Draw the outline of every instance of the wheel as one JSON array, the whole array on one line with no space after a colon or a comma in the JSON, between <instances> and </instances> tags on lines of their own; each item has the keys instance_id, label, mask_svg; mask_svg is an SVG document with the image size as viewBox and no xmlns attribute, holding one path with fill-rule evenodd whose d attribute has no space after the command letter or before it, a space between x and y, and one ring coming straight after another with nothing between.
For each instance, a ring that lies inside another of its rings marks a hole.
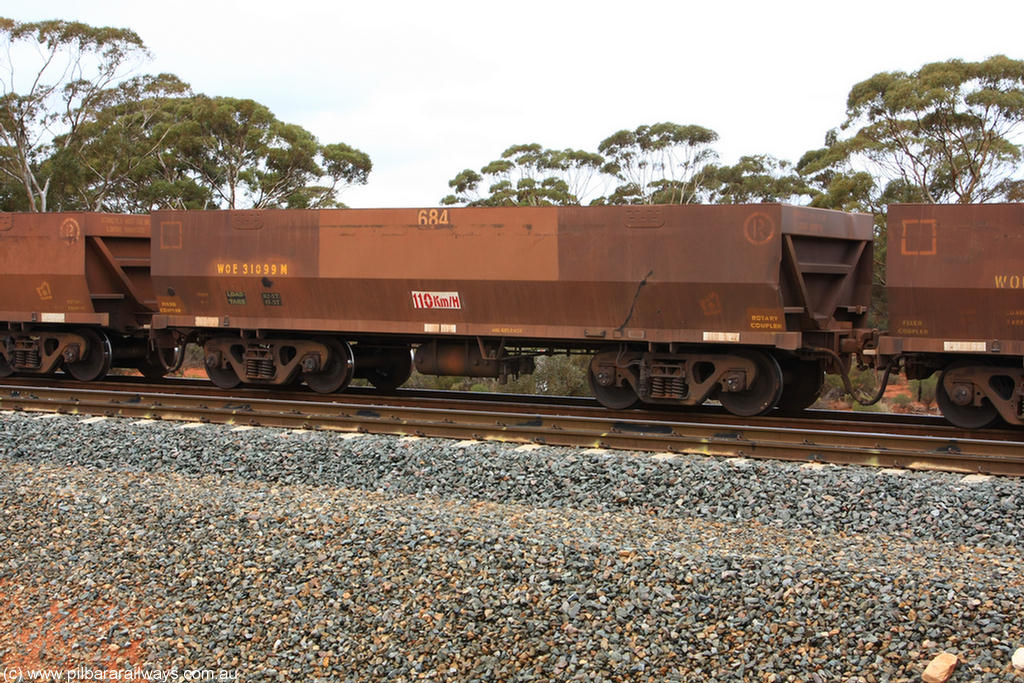
<instances>
[{"instance_id":1,"label":"wheel","mask_svg":"<svg viewBox=\"0 0 1024 683\"><path fill-rule=\"evenodd\" d=\"M206 372L210 380L218 387L222 389L233 389L239 385L242 381L234 370L230 365L225 368L216 368L206 367Z\"/></svg>"},{"instance_id":2,"label":"wheel","mask_svg":"<svg viewBox=\"0 0 1024 683\"><path fill-rule=\"evenodd\" d=\"M752 385L745 390L736 392L718 391L717 398L729 412L739 416L750 417L765 414L777 404L782 394L783 380L781 368L775 358L763 352L751 351L741 351L734 354L754 362L756 370L756 376Z\"/></svg>"},{"instance_id":3,"label":"wheel","mask_svg":"<svg viewBox=\"0 0 1024 683\"><path fill-rule=\"evenodd\" d=\"M982 399L981 406L967 405L963 406L955 403L946 391L944 384L945 375L955 369L968 366L968 363L954 363L947 367L939 376L936 388L936 401L944 417L953 425L965 429L983 429L991 425L998 420L999 415L997 410L987 398Z\"/></svg>"},{"instance_id":4,"label":"wheel","mask_svg":"<svg viewBox=\"0 0 1024 683\"><path fill-rule=\"evenodd\" d=\"M813 405L820 395L824 385L825 375L822 365L815 361L786 360L779 363L783 374L783 391L777 407L782 411L789 413L798 413Z\"/></svg>"},{"instance_id":5,"label":"wheel","mask_svg":"<svg viewBox=\"0 0 1024 683\"><path fill-rule=\"evenodd\" d=\"M632 408L639 404L640 400L634 389L628 384L621 386L603 386L597 382L592 361L588 374L588 380L592 394L604 407L614 410L624 410Z\"/></svg>"},{"instance_id":6,"label":"wheel","mask_svg":"<svg viewBox=\"0 0 1024 683\"><path fill-rule=\"evenodd\" d=\"M319 393L331 393L346 388L353 376L354 365L352 349L349 345L334 338L321 338L316 340L329 348L329 356L324 369L316 373L304 373L305 382L310 388Z\"/></svg>"},{"instance_id":7,"label":"wheel","mask_svg":"<svg viewBox=\"0 0 1024 683\"><path fill-rule=\"evenodd\" d=\"M76 362L64 364L64 368L74 379L81 381L94 381L105 377L111 367L112 355L112 348L108 337L101 331L90 328L83 328L75 332L85 339L86 345L83 356Z\"/></svg>"},{"instance_id":8,"label":"wheel","mask_svg":"<svg viewBox=\"0 0 1024 683\"><path fill-rule=\"evenodd\" d=\"M218 353L205 354L204 365L208 377L214 385L222 389L232 389L238 386L241 382L241 380L230 363L225 367L221 367L221 359Z\"/></svg>"},{"instance_id":9,"label":"wheel","mask_svg":"<svg viewBox=\"0 0 1024 683\"><path fill-rule=\"evenodd\" d=\"M3 355L0 355L0 378L5 378L11 376L14 372L12 367L10 363L5 359Z\"/></svg>"},{"instance_id":10,"label":"wheel","mask_svg":"<svg viewBox=\"0 0 1024 683\"><path fill-rule=\"evenodd\" d=\"M146 357L135 366L147 379L159 379L165 377L168 373L176 370L180 367L184 352L184 345L179 345L168 349L150 350ZM170 352L170 358L166 355Z\"/></svg>"},{"instance_id":11,"label":"wheel","mask_svg":"<svg viewBox=\"0 0 1024 683\"><path fill-rule=\"evenodd\" d=\"M365 377L378 391L389 392L393 391L405 383L412 374L412 356L408 349L399 354L392 354L391 363L387 366L369 369Z\"/></svg>"}]
</instances>

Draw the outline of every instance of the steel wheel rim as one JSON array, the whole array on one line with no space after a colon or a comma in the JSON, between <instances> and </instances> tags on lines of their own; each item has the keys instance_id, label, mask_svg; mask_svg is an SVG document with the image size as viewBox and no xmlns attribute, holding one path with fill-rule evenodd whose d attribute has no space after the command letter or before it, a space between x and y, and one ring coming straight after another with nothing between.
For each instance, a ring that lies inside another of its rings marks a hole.
<instances>
[{"instance_id":1,"label":"steel wheel rim","mask_svg":"<svg viewBox=\"0 0 1024 683\"><path fill-rule=\"evenodd\" d=\"M954 363L946 368L939 376L936 387L936 401L944 418L955 426L964 429L983 429L991 425L999 419L999 412L986 397L981 406L961 406L954 403L948 394L944 386L944 380L947 372L966 365L962 363Z\"/></svg>"},{"instance_id":2,"label":"steel wheel rim","mask_svg":"<svg viewBox=\"0 0 1024 683\"><path fill-rule=\"evenodd\" d=\"M102 378L109 372L112 360L112 349L108 336L101 331L85 328L75 332L86 340L87 351L84 357L77 362L64 364L65 371L78 381L94 381Z\"/></svg>"},{"instance_id":3,"label":"steel wheel rim","mask_svg":"<svg viewBox=\"0 0 1024 683\"><path fill-rule=\"evenodd\" d=\"M752 387L740 392L719 392L717 398L729 412L742 417L752 417L762 415L771 410L778 402L783 392L783 381L782 372L778 362L773 356L762 352L739 352L735 355L751 360L757 368L757 376Z\"/></svg>"},{"instance_id":4,"label":"steel wheel rim","mask_svg":"<svg viewBox=\"0 0 1024 683\"><path fill-rule=\"evenodd\" d=\"M354 358L351 348L348 344L332 338L322 338L317 341L328 347L330 353L325 370L315 373L304 374L304 380L310 388L318 393L332 393L346 388L352 379L354 367Z\"/></svg>"},{"instance_id":5,"label":"steel wheel rim","mask_svg":"<svg viewBox=\"0 0 1024 683\"><path fill-rule=\"evenodd\" d=\"M629 384L619 387L615 386L607 387L597 383L592 366L588 371L588 381L592 394L604 407L614 410L624 410L632 408L640 403L640 398Z\"/></svg>"}]
</instances>

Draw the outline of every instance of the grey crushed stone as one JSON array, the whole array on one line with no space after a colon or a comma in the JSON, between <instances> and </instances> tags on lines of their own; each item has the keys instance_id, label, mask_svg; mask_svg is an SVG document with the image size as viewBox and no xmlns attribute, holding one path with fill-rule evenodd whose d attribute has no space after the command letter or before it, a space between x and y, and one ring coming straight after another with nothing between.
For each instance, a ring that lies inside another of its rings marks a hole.
<instances>
[{"instance_id":1,"label":"grey crushed stone","mask_svg":"<svg viewBox=\"0 0 1024 683\"><path fill-rule=\"evenodd\" d=\"M81 418L0 414L0 593L19 597L7 637L0 636L0 660L12 659L25 644L11 634L44 625L79 647L51 648L55 666L135 655L155 666L235 668L244 680L617 680L915 681L933 655L947 649L965 658L952 680L1008 680L1012 652L1024 641L1021 572L1024 482L1002 478L966 483L959 475L909 472L899 476L859 467L808 469L786 463L543 448L524 452L509 444L483 443L456 448L454 442L258 429L236 432L220 425L181 430L176 423L136 424L124 419L82 425ZM55 601L94 607L45 616Z\"/></svg>"}]
</instances>

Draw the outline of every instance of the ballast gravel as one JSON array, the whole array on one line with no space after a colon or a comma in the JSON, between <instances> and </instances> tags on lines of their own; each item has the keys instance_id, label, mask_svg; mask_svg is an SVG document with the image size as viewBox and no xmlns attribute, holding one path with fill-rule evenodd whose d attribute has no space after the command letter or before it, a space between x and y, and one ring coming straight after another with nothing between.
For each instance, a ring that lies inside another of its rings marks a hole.
<instances>
[{"instance_id":1,"label":"ballast gravel","mask_svg":"<svg viewBox=\"0 0 1024 683\"><path fill-rule=\"evenodd\" d=\"M0 662L8 669L208 671L246 681L803 681L919 681L927 663L943 650L960 657L951 681L1024 681L1010 659L1024 643L1024 480L690 456L673 456L316 432L121 420L0 413Z\"/></svg>"}]
</instances>

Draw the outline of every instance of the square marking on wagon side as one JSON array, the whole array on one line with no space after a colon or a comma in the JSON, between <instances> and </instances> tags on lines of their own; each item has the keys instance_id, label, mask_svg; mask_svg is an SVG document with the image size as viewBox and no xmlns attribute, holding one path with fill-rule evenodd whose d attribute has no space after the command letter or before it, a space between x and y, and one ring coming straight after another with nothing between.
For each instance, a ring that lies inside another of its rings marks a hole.
<instances>
[{"instance_id":1,"label":"square marking on wagon side","mask_svg":"<svg viewBox=\"0 0 1024 683\"><path fill-rule=\"evenodd\" d=\"M161 249L170 250L180 250L182 247L182 223L179 221L171 221L167 222L161 222L160 227L160 245Z\"/></svg>"},{"instance_id":2,"label":"square marking on wagon side","mask_svg":"<svg viewBox=\"0 0 1024 683\"><path fill-rule=\"evenodd\" d=\"M933 219L914 219L903 221L900 245L901 255L912 256L928 256L937 254L937 221Z\"/></svg>"}]
</instances>

